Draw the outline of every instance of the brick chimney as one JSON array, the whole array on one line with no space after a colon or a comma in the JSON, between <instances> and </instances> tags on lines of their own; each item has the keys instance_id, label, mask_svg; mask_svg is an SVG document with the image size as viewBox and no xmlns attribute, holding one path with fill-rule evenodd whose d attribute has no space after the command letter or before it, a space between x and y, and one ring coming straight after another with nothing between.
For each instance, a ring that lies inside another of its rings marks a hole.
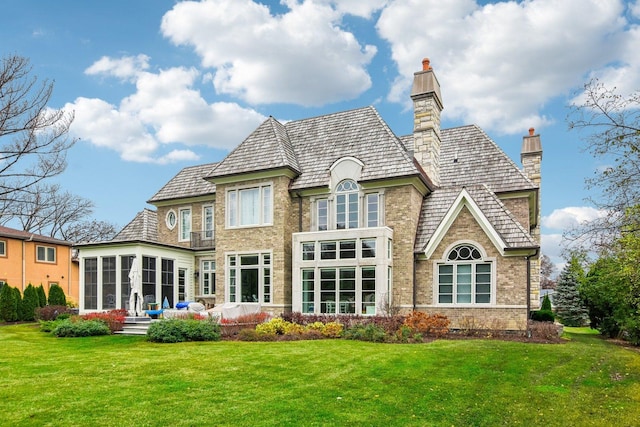
<instances>
[{"instance_id":1,"label":"brick chimney","mask_svg":"<svg viewBox=\"0 0 640 427\"><path fill-rule=\"evenodd\" d=\"M443 106L439 83L430 64L430 60L426 57L422 62L423 70L415 73L411 93L414 109L414 156L423 168L431 180L436 186L440 185L440 169L439 165L441 144L440 129L440 117Z\"/></svg>"}]
</instances>

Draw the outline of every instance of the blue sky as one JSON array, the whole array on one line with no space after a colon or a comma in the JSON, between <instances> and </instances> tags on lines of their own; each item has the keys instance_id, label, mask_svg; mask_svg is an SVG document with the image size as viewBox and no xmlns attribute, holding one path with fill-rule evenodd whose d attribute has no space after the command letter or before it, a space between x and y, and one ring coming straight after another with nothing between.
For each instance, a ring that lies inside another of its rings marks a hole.
<instances>
[{"instance_id":1,"label":"blue sky","mask_svg":"<svg viewBox=\"0 0 640 427\"><path fill-rule=\"evenodd\" d=\"M409 95L413 72L420 70L422 57L429 57L443 89L443 128L475 123L483 128L519 166L521 140L531 126L541 135L544 151L542 177L543 252L558 260L561 230L599 214L585 200L589 195L583 181L607 162L584 153L582 135L567 131L566 106L580 95L581 86L594 76L626 93L640 88L640 1L540 0L503 2L464 0L318 0L177 2L172 0L49 1L2 0L4 21L0 29L0 56L16 54L30 58L35 76L56 81L50 107L76 112L71 132L81 140L69 151L67 171L56 180L67 190L95 202L95 218L123 226L147 205L146 201L183 167L219 160L270 115L283 122L373 104L398 136L413 131Z\"/></svg>"}]
</instances>

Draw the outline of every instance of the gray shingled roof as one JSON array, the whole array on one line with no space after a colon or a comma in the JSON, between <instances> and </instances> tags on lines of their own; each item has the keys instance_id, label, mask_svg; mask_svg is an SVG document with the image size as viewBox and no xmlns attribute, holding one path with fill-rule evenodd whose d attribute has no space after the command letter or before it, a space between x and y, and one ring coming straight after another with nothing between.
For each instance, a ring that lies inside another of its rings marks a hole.
<instances>
[{"instance_id":1,"label":"gray shingled roof","mask_svg":"<svg viewBox=\"0 0 640 427\"><path fill-rule=\"evenodd\" d=\"M187 167L183 169L157 192L147 203L152 203L160 201L214 194L216 188L214 184L204 179L218 163L209 163L209 164Z\"/></svg>"},{"instance_id":2,"label":"gray shingled roof","mask_svg":"<svg viewBox=\"0 0 640 427\"><path fill-rule=\"evenodd\" d=\"M441 186L456 186L475 185L479 183L485 184L493 191L497 193L533 189L538 187L527 178L514 162L507 156L497 144L493 141L476 125L468 125L460 127L441 130L441 137L440 174ZM401 137L403 144L407 147L411 147L413 143L413 135L409 135Z\"/></svg>"},{"instance_id":3,"label":"gray shingled roof","mask_svg":"<svg viewBox=\"0 0 640 427\"><path fill-rule=\"evenodd\" d=\"M111 241L144 241L152 243L158 243L158 231L157 212L146 208L137 214L134 219L121 230Z\"/></svg>"},{"instance_id":4,"label":"gray shingled roof","mask_svg":"<svg viewBox=\"0 0 640 427\"><path fill-rule=\"evenodd\" d=\"M286 167L299 174L300 168L285 126L270 116L222 161L217 166L209 176L223 176Z\"/></svg>"},{"instance_id":5,"label":"gray shingled roof","mask_svg":"<svg viewBox=\"0 0 640 427\"><path fill-rule=\"evenodd\" d=\"M268 119L214 169L210 177L287 167L300 174L292 181L291 190L306 188L329 186L329 169L335 161L346 156L354 157L365 163L360 180L365 181L404 176L420 176L420 172L401 143L372 106L358 109L289 122L283 125L272 118Z\"/></svg>"},{"instance_id":6,"label":"gray shingled roof","mask_svg":"<svg viewBox=\"0 0 640 427\"><path fill-rule=\"evenodd\" d=\"M465 188L469 194L507 245L507 249L528 248L539 246L529 234L494 193L485 185L473 185L469 186L440 187L424 199L416 238L415 247L415 252L423 252L430 239L460 193Z\"/></svg>"}]
</instances>

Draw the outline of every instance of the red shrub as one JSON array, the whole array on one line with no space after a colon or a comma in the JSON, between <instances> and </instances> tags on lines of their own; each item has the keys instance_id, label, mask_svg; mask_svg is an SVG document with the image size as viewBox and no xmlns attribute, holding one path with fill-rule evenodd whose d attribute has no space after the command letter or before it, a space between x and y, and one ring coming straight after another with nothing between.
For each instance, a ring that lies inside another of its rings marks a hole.
<instances>
[{"instance_id":1,"label":"red shrub","mask_svg":"<svg viewBox=\"0 0 640 427\"><path fill-rule=\"evenodd\" d=\"M440 337L446 335L449 331L449 327L450 321L446 316L439 314L430 315L424 312L413 311L404 321L404 325L410 328L413 333L420 333Z\"/></svg>"},{"instance_id":2,"label":"red shrub","mask_svg":"<svg viewBox=\"0 0 640 427\"><path fill-rule=\"evenodd\" d=\"M113 310L106 312L102 312L90 313L82 315L81 318L85 320L99 320L105 323L110 329L111 333L122 330L126 315L127 311L119 309L120 310Z\"/></svg>"},{"instance_id":3,"label":"red shrub","mask_svg":"<svg viewBox=\"0 0 640 427\"><path fill-rule=\"evenodd\" d=\"M270 314L265 312L259 312L257 313L252 313L239 316L235 318L222 318L220 322L222 324L257 324L262 323L266 321L270 318Z\"/></svg>"}]
</instances>

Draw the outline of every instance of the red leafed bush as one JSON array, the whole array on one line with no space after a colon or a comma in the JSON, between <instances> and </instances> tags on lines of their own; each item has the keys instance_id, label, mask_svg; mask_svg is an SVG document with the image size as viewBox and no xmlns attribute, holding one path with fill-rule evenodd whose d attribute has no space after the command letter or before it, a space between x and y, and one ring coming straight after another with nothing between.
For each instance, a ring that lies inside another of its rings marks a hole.
<instances>
[{"instance_id":1,"label":"red leafed bush","mask_svg":"<svg viewBox=\"0 0 640 427\"><path fill-rule=\"evenodd\" d=\"M422 312L414 311L404 320L404 325L410 328L413 333L419 333L441 337L445 335L449 332L449 328L450 320L445 316L437 313L432 315Z\"/></svg>"},{"instance_id":2,"label":"red leafed bush","mask_svg":"<svg viewBox=\"0 0 640 427\"><path fill-rule=\"evenodd\" d=\"M222 324L257 324L262 323L266 321L270 318L270 314L266 312L259 312L257 313L252 313L239 316L235 318L222 318L220 322Z\"/></svg>"},{"instance_id":3,"label":"red leafed bush","mask_svg":"<svg viewBox=\"0 0 640 427\"><path fill-rule=\"evenodd\" d=\"M90 313L82 315L81 318L85 320L98 320L104 322L110 329L111 333L122 330L125 319L127 312L126 310L118 309L106 312L102 312Z\"/></svg>"}]
</instances>

